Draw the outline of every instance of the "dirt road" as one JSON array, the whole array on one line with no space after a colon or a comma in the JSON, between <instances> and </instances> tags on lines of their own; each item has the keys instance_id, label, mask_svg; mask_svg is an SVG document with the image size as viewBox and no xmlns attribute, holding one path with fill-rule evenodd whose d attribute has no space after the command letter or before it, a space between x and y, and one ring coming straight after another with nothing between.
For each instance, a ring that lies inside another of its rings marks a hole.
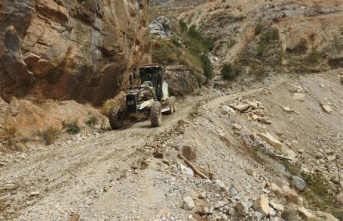
<instances>
[{"instance_id":1,"label":"dirt road","mask_svg":"<svg viewBox=\"0 0 343 221\"><path fill-rule=\"evenodd\" d=\"M186 195L196 199L205 193L208 205L216 209L216 204L226 202L225 213L231 216L225 220L241 220L235 209L235 199L253 200L262 193L274 197L264 184L273 182L281 186L289 186L286 169L282 162L268 158L265 151L251 148L251 138L257 132L268 132L282 142L282 153L296 161L301 158L302 168L309 170L321 170L329 175L336 170L333 161L324 160L333 152L338 159L343 157L341 132L342 126L343 106L337 72L329 72L324 74L310 75L292 80L288 77L272 86L229 95L218 91L208 96L187 98L178 101L176 114L165 116L164 124L158 128L151 128L149 121L138 122L120 130L84 136L79 134L73 141L67 141L42 148L33 149L27 152L8 155L8 162L0 167L0 220L69 220L75 212L74 219L80 215L80 220L187 220L194 212L184 209L183 199ZM186 169L182 169L183 161L176 156L183 146L189 144L196 147L196 159L193 163L203 171L209 171L215 176L212 181L197 178ZM264 121L254 121L252 113L243 113L223 108L244 101L260 102L261 110L255 110L255 114L262 114ZM231 191L234 187L235 196L229 200L221 193L222 185ZM327 113L321 106L320 100L331 106L331 112ZM287 106L293 111L287 112L282 108ZM224 214L222 209L215 212ZM337 164L343 169L340 160ZM323 151L324 145L327 151Z\"/></svg>"}]
</instances>

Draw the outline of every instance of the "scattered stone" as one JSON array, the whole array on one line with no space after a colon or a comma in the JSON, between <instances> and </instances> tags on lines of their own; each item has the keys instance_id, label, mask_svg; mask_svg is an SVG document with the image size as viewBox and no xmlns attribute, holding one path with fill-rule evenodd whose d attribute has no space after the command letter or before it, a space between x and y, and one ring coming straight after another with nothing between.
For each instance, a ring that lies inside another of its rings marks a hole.
<instances>
[{"instance_id":1,"label":"scattered stone","mask_svg":"<svg viewBox=\"0 0 343 221\"><path fill-rule=\"evenodd\" d=\"M154 153L153 151L153 155L154 157L159 159L163 159L164 154L158 149L155 149Z\"/></svg>"},{"instance_id":2,"label":"scattered stone","mask_svg":"<svg viewBox=\"0 0 343 221\"><path fill-rule=\"evenodd\" d=\"M253 214L252 214L249 216L250 220L263 220L263 216L264 218L263 214L259 213L261 212L254 211Z\"/></svg>"},{"instance_id":3,"label":"scattered stone","mask_svg":"<svg viewBox=\"0 0 343 221\"><path fill-rule=\"evenodd\" d=\"M270 202L270 205L276 210L282 212L285 210L283 205L281 204L276 203L274 202Z\"/></svg>"},{"instance_id":4,"label":"scattered stone","mask_svg":"<svg viewBox=\"0 0 343 221\"><path fill-rule=\"evenodd\" d=\"M69 221L78 221L80 219L80 215L77 213L73 213Z\"/></svg>"},{"instance_id":5,"label":"scattered stone","mask_svg":"<svg viewBox=\"0 0 343 221\"><path fill-rule=\"evenodd\" d=\"M238 195L238 192L236 188L235 187L231 187L228 191L230 197L232 198Z\"/></svg>"},{"instance_id":6,"label":"scattered stone","mask_svg":"<svg viewBox=\"0 0 343 221\"><path fill-rule=\"evenodd\" d=\"M272 182L270 188L272 192L276 194L278 196L282 196L283 195L283 191L277 184L273 183Z\"/></svg>"},{"instance_id":7,"label":"scattered stone","mask_svg":"<svg viewBox=\"0 0 343 221\"><path fill-rule=\"evenodd\" d=\"M305 96L305 94L299 93L294 93L293 98L293 99L298 100L303 99Z\"/></svg>"},{"instance_id":8,"label":"scattered stone","mask_svg":"<svg viewBox=\"0 0 343 221\"><path fill-rule=\"evenodd\" d=\"M292 183L298 190L302 191L304 190L306 186L306 182L301 178L297 176L292 176Z\"/></svg>"},{"instance_id":9,"label":"scattered stone","mask_svg":"<svg viewBox=\"0 0 343 221\"><path fill-rule=\"evenodd\" d=\"M291 113L295 112L295 109L291 109L290 107L283 107L283 110L289 113Z\"/></svg>"},{"instance_id":10,"label":"scattered stone","mask_svg":"<svg viewBox=\"0 0 343 221\"><path fill-rule=\"evenodd\" d=\"M216 209L218 209L225 206L226 204L227 206L227 202L223 201L219 201L214 207Z\"/></svg>"},{"instance_id":11,"label":"scattered stone","mask_svg":"<svg viewBox=\"0 0 343 221\"><path fill-rule=\"evenodd\" d=\"M30 196L36 196L40 195L40 192L38 191L34 191L30 193Z\"/></svg>"},{"instance_id":12,"label":"scattered stone","mask_svg":"<svg viewBox=\"0 0 343 221\"><path fill-rule=\"evenodd\" d=\"M193 209L195 205L194 202L191 197L188 196L183 199L184 203L184 209L188 210L192 210Z\"/></svg>"},{"instance_id":13,"label":"scattered stone","mask_svg":"<svg viewBox=\"0 0 343 221\"><path fill-rule=\"evenodd\" d=\"M193 170L181 164L178 164L178 169L181 173L186 174L192 176L194 176L194 174Z\"/></svg>"},{"instance_id":14,"label":"scattered stone","mask_svg":"<svg viewBox=\"0 0 343 221\"><path fill-rule=\"evenodd\" d=\"M270 207L269 214L269 216L273 216L272 217L276 215L276 210L275 212L274 208Z\"/></svg>"},{"instance_id":15,"label":"scattered stone","mask_svg":"<svg viewBox=\"0 0 343 221\"><path fill-rule=\"evenodd\" d=\"M236 130L240 130L243 128L237 124L233 124L232 128Z\"/></svg>"},{"instance_id":16,"label":"scattered stone","mask_svg":"<svg viewBox=\"0 0 343 221\"><path fill-rule=\"evenodd\" d=\"M193 145L184 145L182 148L182 154L186 159L190 161L194 161L196 157L196 147Z\"/></svg>"},{"instance_id":17,"label":"scattered stone","mask_svg":"<svg viewBox=\"0 0 343 221\"><path fill-rule=\"evenodd\" d=\"M330 113L332 112L332 108L327 104L321 104L321 105L325 112Z\"/></svg>"},{"instance_id":18,"label":"scattered stone","mask_svg":"<svg viewBox=\"0 0 343 221\"><path fill-rule=\"evenodd\" d=\"M210 210L207 204L203 201L204 202L197 203L195 211L195 213L197 213L202 216L210 214Z\"/></svg>"},{"instance_id":19,"label":"scattered stone","mask_svg":"<svg viewBox=\"0 0 343 221\"><path fill-rule=\"evenodd\" d=\"M299 215L305 219L305 220L309 220L313 221L317 220L316 216L309 212L306 208L302 207L299 207L298 209Z\"/></svg>"},{"instance_id":20,"label":"scattered stone","mask_svg":"<svg viewBox=\"0 0 343 221\"><path fill-rule=\"evenodd\" d=\"M265 134L261 133L259 133L255 134L260 137L263 140L278 150L282 151L281 150L282 146L282 143L275 138L267 132Z\"/></svg>"},{"instance_id":21,"label":"scattered stone","mask_svg":"<svg viewBox=\"0 0 343 221\"><path fill-rule=\"evenodd\" d=\"M253 206L255 210L255 211L259 212L264 216L262 217L266 217L269 213L270 208L269 206L269 202L268 198L264 195L260 195L255 201L253 205Z\"/></svg>"},{"instance_id":22,"label":"scattered stone","mask_svg":"<svg viewBox=\"0 0 343 221\"><path fill-rule=\"evenodd\" d=\"M236 207L236 208L238 212L241 216L246 216L249 212L249 210L247 204L243 202L237 202Z\"/></svg>"},{"instance_id":23,"label":"scattered stone","mask_svg":"<svg viewBox=\"0 0 343 221\"><path fill-rule=\"evenodd\" d=\"M219 110L222 115L227 115L229 113L235 113L235 111L233 109L226 105L223 105L219 107Z\"/></svg>"},{"instance_id":24,"label":"scattered stone","mask_svg":"<svg viewBox=\"0 0 343 221\"><path fill-rule=\"evenodd\" d=\"M249 108L251 106L248 104L237 104L239 105L234 105L233 108L239 110L241 112L243 112Z\"/></svg>"},{"instance_id":25,"label":"scattered stone","mask_svg":"<svg viewBox=\"0 0 343 221\"><path fill-rule=\"evenodd\" d=\"M316 214L320 220L331 221L339 221L339 219L338 219L332 215L331 214L319 211L316 211Z\"/></svg>"}]
</instances>

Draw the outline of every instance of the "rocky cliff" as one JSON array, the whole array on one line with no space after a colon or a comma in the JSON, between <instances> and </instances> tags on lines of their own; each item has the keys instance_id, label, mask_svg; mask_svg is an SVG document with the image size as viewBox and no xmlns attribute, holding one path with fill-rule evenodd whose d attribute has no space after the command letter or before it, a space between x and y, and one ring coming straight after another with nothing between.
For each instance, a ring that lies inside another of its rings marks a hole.
<instances>
[{"instance_id":1,"label":"rocky cliff","mask_svg":"<svg viewBox=\"0 0 343 221\"><path fill-rule=\"evenodd\" d=\"M148 0L117 0L113 1L87 0L2 0L0 4L0 84L1 96L5 101L9 102L13 96L18 97L25 97L32 94L35 98L73 99L81 102L85 101L97 104L114 95L126 80L129 72L142 61L148 51L149 35L146 18L148 4Z\"/></svg>"}]
</instances>

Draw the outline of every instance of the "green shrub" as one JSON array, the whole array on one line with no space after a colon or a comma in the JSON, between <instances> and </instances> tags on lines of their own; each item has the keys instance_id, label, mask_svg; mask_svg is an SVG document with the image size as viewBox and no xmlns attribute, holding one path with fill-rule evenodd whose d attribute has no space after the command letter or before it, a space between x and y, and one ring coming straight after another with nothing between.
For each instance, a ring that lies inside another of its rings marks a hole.
<instances>
[{"instance_id":1,"label":"green shrub","mask_svg":"<svg viewBox=\"0 0 343 221\"><path fill-rule=\"evenodd\" d=\"M270 30L269 30L263 33L261 37L261 42L266 43L274 42L278 40L279 38L279 33L277 29L272 29Z\"/></svg>"},{"instance_id":2,"label":"green shrub","mask_svg":"<svg viewBox=\"0 0 343 221\"><path fill-rule=\"evenodd\" d=\"M188 28L186 23L182 20L180 20L179 23L180 32L183 33L187 33L188 32Z\"/></svg>"},{"instance_id":3,"label":"green shrub","mask_svg":"<svg viewBox=\"0 0 343 221\"><path fill-rule=\"evenodd\" d=\"M228 80L234 80L237 76L237 71L235 66L229 63L230 64L225 63L227 64L224 64L221 70L221 74L223 78L223 79Z\"/></svg>"},{"instance_id":4,"label":"green shrub","mask_svg":"<svg viewBox=\"0 0 343 221\"><path fill-rule=\"evenodd\" d=\"M95 116L90 116L89 119L86 120L85 123L87 126L92 127L93 127L97 124L98 120Z\"/></svg>"},{"instance_id":5,"label":"green shrub","mask_svg":"<svg viewBox=\"0 0 343 221\"><path fill-rule=\"evenodd\" d=\"M311 63L317 63L320 58L320 54L317 50L317 48L313 48L307 58L307 60Z\"/></svg>"},{"instance_id":6,"label":"green shrub","mask_svg":"<svg viewBox=\"0 0 343 221\"><path fill-rule=\"evenodd\" d=\"M201 60L202 64L203 72L207 79L212 79L214 75L213 70L213 66L210 60L206 54L202 54L201 56Z\"/></svg>"},{"instance_id":7,"label":"green shrub","mask_svg":"<svg viewBox=\"0 0 343 221\"><path fill-rule=\"evenodd\" d=\"M259 23L260 24L257 24L254 31L255 35L257 35L261 33L263 28L263 25Z\"/></svg>"},{"instance_id":8,"label":"green shrub","mask_svg":"<svg viewBox=\"0 0 343 221\"><path fill-rule=\"evenodd\" d=\"M76 134L80 132L80 127L78 126L76 121L74 122L63 122L63 128L66 128L68 134Z\"/></svg>"}]
</instances>

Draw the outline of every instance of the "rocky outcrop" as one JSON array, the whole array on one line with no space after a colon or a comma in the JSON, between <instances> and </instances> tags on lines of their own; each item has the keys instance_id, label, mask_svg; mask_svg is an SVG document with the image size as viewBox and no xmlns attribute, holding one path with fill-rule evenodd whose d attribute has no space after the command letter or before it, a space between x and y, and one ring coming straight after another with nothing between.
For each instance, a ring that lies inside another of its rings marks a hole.
<instances>
[{"instance_id":1,"label":"rocky outcrop","mask_svg":"<svg viewBox=\"0 0 343 221\"><path fill-rule=\"evenodd\" d=\"M117 93L120 85L126 82L132 67L139 65L148 50L149 38L149 32L146 19L148 0L140 0L126 1L122 0L110 1L88 0L29 0L15 1L5 0L0 3L0 84L1 96L5 101L9 102L13 96L18 97L24 97L30 94L40 98L65 99L71 99L90 102L98 104Z\"/></svg>"},{"instance_id":2,"label":"rocky outcrop","mask_svg":"<svg viewBox=\"0 0 343 221\"><path fill-rule=\"evenodd\" d=\"M167 18L163 16L160 16L157 18L149 24L150 32L152 34L157 36L162 39L167 38L169 38L171 35L171 27L170 22Z\"/></svg>"}]
</instances>

